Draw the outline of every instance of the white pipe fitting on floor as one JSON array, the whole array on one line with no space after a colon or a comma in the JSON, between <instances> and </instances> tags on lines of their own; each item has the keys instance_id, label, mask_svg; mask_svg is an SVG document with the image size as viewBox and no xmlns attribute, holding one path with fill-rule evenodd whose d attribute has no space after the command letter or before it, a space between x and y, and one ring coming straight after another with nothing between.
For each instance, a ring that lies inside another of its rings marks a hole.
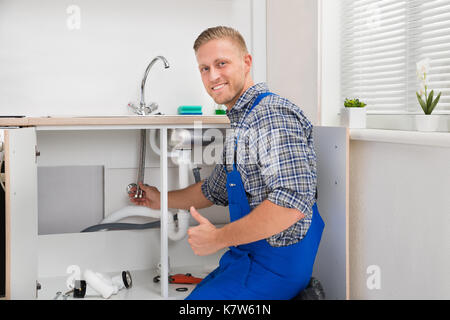
<instances>
[{"instance_id":1,"label":"white pipe fitting on floor","mask_svg":"<svg viewBox=\"0 0 450 320\"><path fill-rule=\"evenodd\" d=\"M120 289L116 284L114 284L111 278L100 273L94 272L88 269L86 269L83 275L87 285L86 291L86 295L96 295L98 292L104 299L108 299L112 294L117 294ZM94 290L94 292L91 291L90 288Z\"/></svg>"}]
</instances>

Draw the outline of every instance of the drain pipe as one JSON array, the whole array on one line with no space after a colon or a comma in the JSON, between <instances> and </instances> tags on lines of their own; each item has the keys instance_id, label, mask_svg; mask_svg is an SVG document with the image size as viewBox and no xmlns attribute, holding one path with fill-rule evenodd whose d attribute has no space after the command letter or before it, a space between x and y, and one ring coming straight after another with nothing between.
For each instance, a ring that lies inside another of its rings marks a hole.
<instances>
[{"instance_id":1,"label":"drain pipe","mask_svg":"<svg viewBox=\"0 0 450 320\"><path fill-rule=\"evenodd\" d=\"M160 219L160 211L151 209L147 207L134 205L132 206L127 206L111 214L101 221L101 224L114 223L126 218L133 217L147 217ZM189 226L190 213L186 210L180 210L177 211L177 219L175 219L175 214L169 211L168 218L168 238L173 241L180 241L186 237ZM171 156L176 158L178 165L179 181L179 188L181 189L189 186L189 174L191 170L191 149L178 149L171 153ZM150 142L152 142L153 135L151 135ZM155 144L149 143L153 147Z\"/></svg>"},{"instance_id":2,"label":"drain pipe","mask_svg":"<svg viewBox=\"0 0 450 320\"><path fill-rule=\"evenodd\" d=\"M160 211L154 210L147 207L141 206L131 205L123 208L111 214L102 220L100 224L109 223L114 223L126 218L136 216L140 217L144 217L155 218L160 219Z\"/></svg>"},{"instance_id":3,"label":"drain pipe","mask_svg":"<svg viewBox=\"0 0 450 320\"><path fill-rule=\"evenodd\" d=\"M169 154L171 157L175 157L178 163L179 183L179 188L182 189L189 186L189 175L192 166L191 161L191 138L190 134L187 134L175 137L171 137L171 139L178 143L179 148ZM189 226L190 214L187 210L180 210L177 211L177 219L175 219L175 214L169 211L168 220L168 238L174 241L178 241L183 239L186 237ZM100 222L101 224L114 223L126 218L136 216L154 218L160 219L160 211L151 209L143 206L127 206L111 214ZM150 145L154 152L159 153L159 149L156 145L156 136L153 130L150 133ZM142 161L142 149L141 151L141 163ZM139 172L140 176L143 172Z\"/></svg>"},{"instance_id":4,"label":"drain pipe","mask_svg":"<svg viewBox=\"0 0 450 320\"><path fill-rule=\"evenodd\" d=\"M189 227L189 222L190 214L188 211L179 209L177 213L178 226L176 223L173 215L169 215L168 226L169 227L168 234L169 239L174 241L178 241L184 239L187 234L187 231ZM185 188L189 186L189 175L191 163L190 161L191 157L191 149L183 149L181 150L177 150L178 158L179 188L181 189Z\"/></svg>"}]
</instances>

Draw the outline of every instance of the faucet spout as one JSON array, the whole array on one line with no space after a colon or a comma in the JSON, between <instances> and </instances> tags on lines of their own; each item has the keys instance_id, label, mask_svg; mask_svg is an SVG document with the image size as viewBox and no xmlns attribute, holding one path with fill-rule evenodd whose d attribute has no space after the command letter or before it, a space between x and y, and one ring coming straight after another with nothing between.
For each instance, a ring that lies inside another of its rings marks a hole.
<instances>
[{"instance_id":1,"label":"faucet spout","mask_svg":"<svg viewBox=\"0 0 450 320\"><path fill-rule=\"evenodd\" d=\"M159 60L161 60L164 64L165 69L169 68L170 66L166 58L162 56L156 56L150 63L147 67L145 71L145 73L141 83L141 95L140 106L142 110L146 107L145 98L145 86L148 75L151 69L155 63Z\"/></svg>"}]
</instances>

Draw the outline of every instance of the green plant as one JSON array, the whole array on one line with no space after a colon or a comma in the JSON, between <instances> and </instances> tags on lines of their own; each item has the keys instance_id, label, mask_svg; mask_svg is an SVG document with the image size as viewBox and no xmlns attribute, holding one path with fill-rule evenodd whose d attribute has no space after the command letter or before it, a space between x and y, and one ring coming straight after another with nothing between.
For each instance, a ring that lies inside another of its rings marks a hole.
<instances>
[{"instance_id":1,"label":"green plant","mask_svg":"<svg viewBox=\"0 0 450 320\"><path fill-rule=\"evenodd\" d=\"M421 107L426 115L431 115L431 114L437 105L439 101L441 96L441 91L438 95L434 100L434 91L433 89L428 96L428 87L429 83L428 82L427 75L430 69L430 59L426 59L422 60L417 63L417 74L418 80L421 82L421 86L419 92L416 92L416 95Z\"/></svg>"},{"instance_id":2,"label":"green plant","mask_svg":"<svg viewBox=\"0 0 450 320\"><path fill-rule=\"evenodd\" d=\"M344 104L345 107L348 108L363 108L367 105L363 102L359 101L359 99L355 99L349 100L351 99L346 98Z\"/></svg>"},{"instance_id":3,"label":"green plant","mask_svg":"<svg viewBox=\"0 0 450 320\"><path fill-rule=\"evenodd\" d=\"M439 93L437 97L433 100L434 95L434 91L432 90L430 94L427 97L427 93L425 90L425 100L420 96L418 92L416 92L417 97L420 104L423 110L426 115L431 115L433 111L437 105L439 101L441 96L441 92Z\"/></svg>"}]
</instances>

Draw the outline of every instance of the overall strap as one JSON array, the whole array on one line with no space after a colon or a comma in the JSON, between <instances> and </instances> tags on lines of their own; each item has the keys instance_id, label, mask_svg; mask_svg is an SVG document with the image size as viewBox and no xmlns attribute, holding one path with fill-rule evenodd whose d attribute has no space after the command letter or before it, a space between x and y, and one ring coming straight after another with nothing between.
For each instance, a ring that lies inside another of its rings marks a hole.
<instances>
[{"instance_id":1,"label":"overall strap","mask_svg":"<svg viewBox=\"0 0 450 320\"><path fill-rule=\"evenodd\" d=\"M270 92L267 92L259 94L251 107L246 113L244 117L242 119L240 123L238 128L240 128L243 123L244 123L245 119L251 112L254 108L256 106L261 102L261 100L270 95L274 95L274 94ZM235 152L237 149L237 143L239 139L240 133L239 131L236 139L235 142Z\"/></svg>"},{"instance_id":2,"label":"overall strap","mask_svg":"<svg viewBox=\"0 0 450 320\"><path fill-rule=\"evenodd\" d=\"M270 95L274 95L274 93L270 92L266 92L258 95L250 109L248 110L244 116L239 124L238 129L240 129L246 118L251 112L254 108L256 106L261 102L261 100ZM236 165L237 153L237 146L240 134L240 131L238 131L238 134L235 141L234 156L235 162L234 160L233 167L237 166Z\"/></svg>"},{"instance_id":3,"label":"overall strap","mask_svg":"<svg viewBox=\"0 0 450 320\"><path fill-rule=\"evenodd\" d=\"M258 95L252 106L247 112L241 123L242 124L245 119L245 118L253 109L256 106L261 102L261 100L270 95L274 95L275 94L270 92L266 92Z\"/></svg>"}]
</instances>

